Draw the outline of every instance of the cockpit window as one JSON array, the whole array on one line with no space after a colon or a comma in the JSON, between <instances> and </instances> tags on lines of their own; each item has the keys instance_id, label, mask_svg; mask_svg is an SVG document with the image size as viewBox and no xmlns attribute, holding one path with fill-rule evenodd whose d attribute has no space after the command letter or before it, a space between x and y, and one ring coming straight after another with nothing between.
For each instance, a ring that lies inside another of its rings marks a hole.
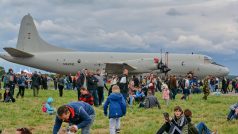
<instances>
[{"instance_id":1,"label":"cockpit window","mask_svg":"<svg viewBox=\"0 0 238 134\"><path fill-rule=\"evenodd\" d=\"M210 63L216 65L223 67L226 67L222 65L215 62Z\"/></svg>"},{"instance_id":2,"label":"cockpit window","mask_svg":"<svg viewBox=\"0 0 238 134\"><path fill-rule=\"evenodd\" d=\"M204 63L213 63L213 62L212 58L208 56L204 56Z\"/></svg>"},{"instance_id":3,"label":"cockpit window","mask_svg":"<svg viewBox=\"0 0 238 134\"><path fill-rule=\"evenodd\" d=\"M214 62L212 58L208 56L204 56L204 63L207 64L212 64L224 67L224 66L215 62Z\"/></svg>"}]
</instances>

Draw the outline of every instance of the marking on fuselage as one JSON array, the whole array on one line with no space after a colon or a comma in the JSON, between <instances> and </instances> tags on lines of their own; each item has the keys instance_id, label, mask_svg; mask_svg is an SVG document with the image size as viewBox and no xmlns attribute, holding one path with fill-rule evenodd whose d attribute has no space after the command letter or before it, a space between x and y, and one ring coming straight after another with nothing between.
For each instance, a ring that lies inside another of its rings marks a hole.
<instances>
[{"instance_id":1,"label":"marking on fuselage","mask_svg":"<svg viewBox=\"0 0 238 134\"><path fill-rule=\"evenodd\" d=\"M74 66L74 63L63 63L63 65L68 66Z\"/></svg>"}]
</instances>

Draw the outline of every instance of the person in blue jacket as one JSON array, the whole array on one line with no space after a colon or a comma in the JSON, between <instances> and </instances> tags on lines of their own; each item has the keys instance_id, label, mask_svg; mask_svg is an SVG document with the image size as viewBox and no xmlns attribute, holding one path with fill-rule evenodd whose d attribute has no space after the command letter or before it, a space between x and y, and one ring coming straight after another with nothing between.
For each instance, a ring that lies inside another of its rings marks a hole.
<instances>
[{"instance_id":1,"label":"person in blue jacket","mask_svg":"<svg viewBox=\"0 0 238 134\"><path fill-rule=\"evenodd\" d=\"M50 97L46 100L48 101L45 103L46 111L48 114L53 114L56 110L55 109L52 105L53 99L54 98Z\"/></svg>"},{"instance_id":2,"label":"person in blue jacket","mask_svg":"<svg viewBox=\"0 0 238 134\"><path fill-rule=\"evenodd\" d=\"M107 99L104 105L104 115L107 116L108 114L108 105L109 107L109 124L110 134L120 133L120 117L124 116L126 113L126 104L125 100L123 96L120 92L120 90L119 86L115 85L112 88L112 92Z\"/></svg>"},{"instance_id":3,"label":"person in blue jacket","mask_svg":"<svg viewBox=\"0 0 238 134\"><path fill-rule=\"evenodd\" d=\"M57 111L57 115L55 121L54 127L53 130L53 134L57 134L62 124L62 122L68 122L69 124L69 131L75 133L79 130L77 129L81 129L81 134L90 134L90 128L93 123L95 116L95 112L92 106L87 103L83 102L79 101L81 102L72 102L68 104L60 106Z\"/></svg>"}]
</instances>

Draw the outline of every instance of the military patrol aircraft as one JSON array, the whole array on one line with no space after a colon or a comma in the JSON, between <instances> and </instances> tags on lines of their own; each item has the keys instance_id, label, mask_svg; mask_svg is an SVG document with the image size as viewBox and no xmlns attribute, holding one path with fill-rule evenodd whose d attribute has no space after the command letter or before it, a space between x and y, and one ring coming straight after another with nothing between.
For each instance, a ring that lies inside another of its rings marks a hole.
<instances>
[{"instance_id":1,"label":"military patrol aircraft","mask_svg":"<svg viewBox=\"0 0 238 134\"><path fill-rule=\"evenodd\" d=\"M16 48L7 47L3 49L8 53L1 53L0 57L8 61L15 63L32 67L39 69L62 74L74 74L78 71L86 68L90 70L103 69L107 73L111 74L115 73L116 74L121 73L124 68L128 69L131 74L147 73L154 72L170 74L183 76L190 72L199 77L204 77L207 75L220 76L224 76L229 73L229 69L227 67L218 64L213 61L211 57L205 55L197 54L173 54L167 53L163 54L157 53L135 53L113 52L79 52L67 49L57 47L50 44L43 40L39 35L35 25L33 19L30 14L23 16L20 27L17 44Z\"/></svg>"}]
</instances>

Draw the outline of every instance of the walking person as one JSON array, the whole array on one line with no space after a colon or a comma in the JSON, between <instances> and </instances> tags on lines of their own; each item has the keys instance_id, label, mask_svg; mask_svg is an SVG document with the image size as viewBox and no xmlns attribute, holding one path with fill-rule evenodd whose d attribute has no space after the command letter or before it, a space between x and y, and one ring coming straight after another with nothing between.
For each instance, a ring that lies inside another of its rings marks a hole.
<instances>
[{"instance_id":1,"label":"walking person","mask_svg":"<svg viewBox=\"0 0 238 134\"><path fill-rule=\"evenodd\" d=\"M98 95L99 105L102 105L102 103L104 100L104 84L105 86L104 80L102 75L101 77L101 71L98 69L97 68L96 75L94 75L95 79L96 77L98 81L97 84L97 91Z\"/></svg>"},{"instance_id":2,"label":"walking person","mask_svg":"<svg viewBox=\"0 0 238 134\"><path fill-rule=\"evenodd\" d=\"M208 76L204 79L203 92L204 94L203 99L206 100L207 100L207 98L210 93L209 86L209 82L208 81L210 78L210 76Z\"/></svg>"},{"instance_id":3,"label":"walking person","mask_svg":"<svg viewBox=\"0 0 238 134\"><path fill-rule=\"evenodd\" d=\"M41 77L37 74L36 70L33 74L32 79L31 77L32 81L32 85L31 86L33 90L33 96L36 97L39 95L39 90L41 82Z\"/></svg>"},{"instance_id":4,"label":"walking person","mask_svg":"<svg viewBox=\"0 0 238 134\"><path fill-rule=\"evenodd\" d=\"M23 71L21 71L21 74L18 79L17 82L19 89L18 93L17 94L16 98L18 98L19 94L22 98L24 97L25 85L26 79Z\"/></svg>"},{"instance_id":5,"label":"walking person","mask_svg":"<svg viewBox=\"0 0 238 134\"><path fill-rule=\"evenodd\" d=\"M125 100L123 96L120 92L120 88L116 85L115 84L112 88L112 92L107 99L104 105L104 115L107 116L108 114L109 118L109 124L110 134L120 133L120 118L126 114L126 104ZM109 115L108 112L108 105L109 107Z\"/></svg>"},{"instance_id":6,"label":"walking person","mask_svg":"<svg viewBox=\"0 0 238 134\"><path fill-rule=\"evenodd\" d=\"M56 83L58 83L59 95L61 98L63 95L63 91L65 83L64 77L61 73L58 78L58 82Z\"/></svg>"}]
</instances>

